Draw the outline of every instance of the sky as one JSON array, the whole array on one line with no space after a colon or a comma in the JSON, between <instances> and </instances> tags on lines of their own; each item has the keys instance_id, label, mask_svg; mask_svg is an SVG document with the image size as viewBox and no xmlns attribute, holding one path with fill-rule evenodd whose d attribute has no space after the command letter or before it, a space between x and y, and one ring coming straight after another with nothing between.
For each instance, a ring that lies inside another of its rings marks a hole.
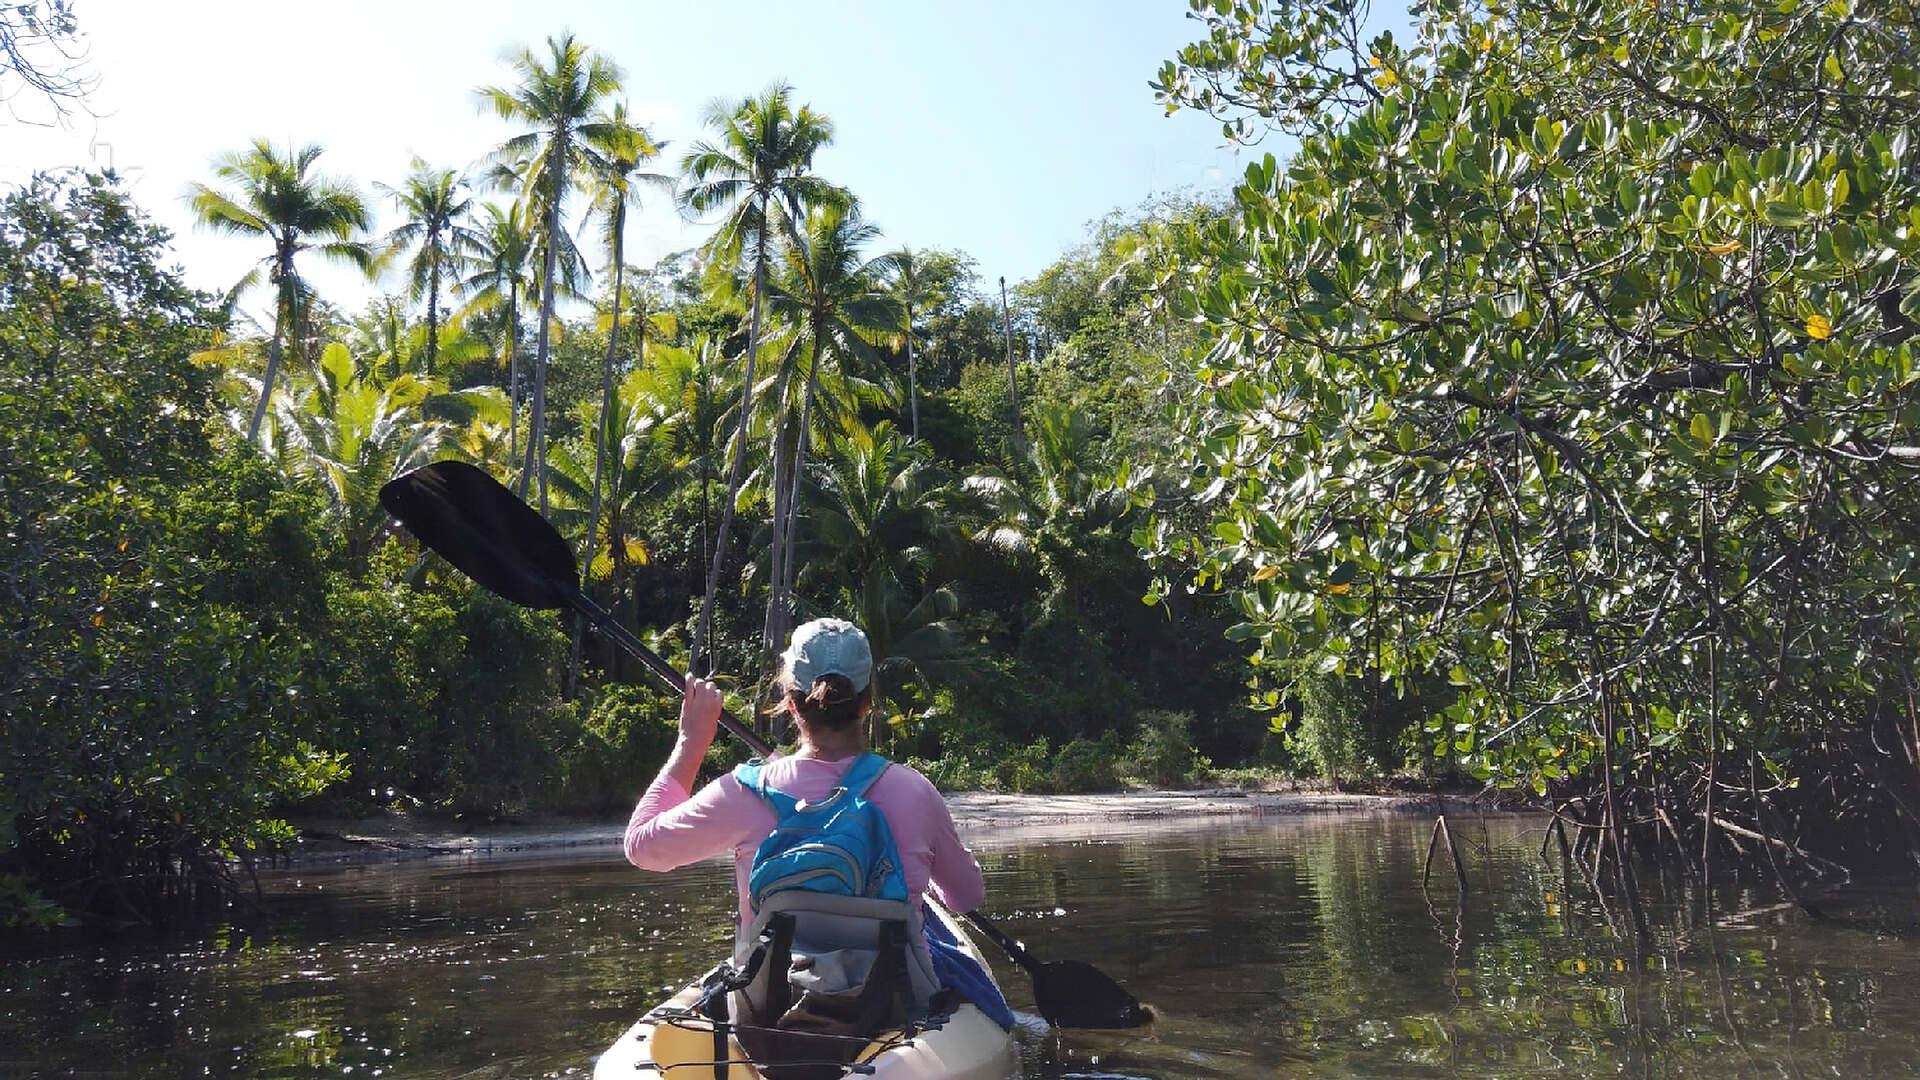
<instances>
[{"instance_id":1,"label":"sky","mask_svg":"<svg viewBox=\"0 0 1920 1080\"><path fill-rule=\"evenodd\" d=\"M212 158L262 135L280 144L319 142L322 172L352 180L376 206L382 231L394 223L392 208L372 182L400 183L414 155L436 164L465 168L514 131L479 109L475 87L511 83L507 54L567 28L622 66L630 110L666 142L669 165L703 132L701 121L711 102L738 99L782 78L835 124L835 141L815 159L817 173L854 191L890 246L958 248L974 256L984 281L1027 279L1084 238L1090 221L1164 191L1224 189L1243 168L1216 124L1188 111L1167 117L1146 83L1195 31L1183 0L970 0L936 5L912 0L693 3L656 0L511 2L500 0L287 3L276 0L76 0L97 84L87 108L56 127L38 127L0 119L0 188L22 183L36 171L76 165L112 166L124 174L142 207L169 229L191 285L224 291L262 254L253 241L195 230L183 197L190 182L209 179ZM685 221L657 196L636 217L628 237L629 261L642 265L701 242L709 226ZM350 306L377 290L344 269L313 274L322 294Z\"/></svg>"}]
</instances>

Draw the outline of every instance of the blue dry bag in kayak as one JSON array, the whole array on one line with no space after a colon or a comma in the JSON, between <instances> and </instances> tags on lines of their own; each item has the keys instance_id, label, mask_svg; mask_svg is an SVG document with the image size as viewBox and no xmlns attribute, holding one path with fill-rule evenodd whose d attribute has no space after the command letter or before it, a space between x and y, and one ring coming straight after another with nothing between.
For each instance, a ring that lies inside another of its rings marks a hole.
<instances>
[{"instance_id":1,"label":"blue dry bag in kayak","mask_svg":"<svg viewBox=\"0 0 1920 1080\"><path fill-rule=\"evenodd\" d=\"M866 799L868 789L891 764L879 754L865 753L846 771L838 786L817 802L798 800L765 784L764 763L757 759L734 769L733 777L771 806L778 820L775 829L756 851L749 877L749 898L753 909L759 909L768 895L794 889L826 894L906 902L908 897L899 854L882 811Z\"/></svg>"}]
</instances>

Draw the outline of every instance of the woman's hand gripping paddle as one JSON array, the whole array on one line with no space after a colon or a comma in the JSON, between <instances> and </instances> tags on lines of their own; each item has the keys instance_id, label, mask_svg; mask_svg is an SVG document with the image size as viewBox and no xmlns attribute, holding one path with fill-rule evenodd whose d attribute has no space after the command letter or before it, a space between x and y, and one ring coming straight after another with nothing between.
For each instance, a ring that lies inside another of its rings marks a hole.
<instances>
[{"instance_id":1,"label":"woman's hand gripping paddle","mask_svg":"<svg viewBox=\"0 0 1920 1080\"><path fill-rule=\"evenodd\" d=\"M405 473L382 486L379 500L419 541L483 587L518 605L544 610L573 609L638 660L676 693L685 694L685 677L578 589L578 568L571 548L546 520L481 469L458 461L442 461ZM1037 1010L1050 1024L1070 1028L1125 1029L1151 1022L1154 1014L1108 976L1090 965L1074 961L1039 962L977 911L965 916L1033 977ZM749 728L723 713L719 723L757 754L767 755L772 749Z\"/></svg>"}]
</instances>

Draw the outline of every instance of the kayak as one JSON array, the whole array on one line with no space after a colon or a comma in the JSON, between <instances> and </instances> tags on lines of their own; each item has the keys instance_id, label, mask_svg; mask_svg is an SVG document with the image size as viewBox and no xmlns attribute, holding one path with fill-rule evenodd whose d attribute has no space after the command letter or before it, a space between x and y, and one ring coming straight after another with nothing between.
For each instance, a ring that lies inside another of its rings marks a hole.
<instances>
[{"instance_id":1,"label":"kayak","mask_svg":"<svg viewBox=\"0 0 1920 1080\"><path fill-rule=\"evenodd\" d=\"M764 1075L733 1035L716 1033L714 1023L694 1010L703 993L704 976L652 1009L600 1057L594 1071L595 1080L757 1080ZM1005 1080L1015 1072L1016 1058L1012 1036L971 1003L963 1003L946 1015L932 1017L908 1029L888 1031L873 1038L857 1056L848 1073L884 1080ZM991 973L959 919L939 904L929 903L928 909L948 927L961 950L980 963L981 970ZM724 1058L719 1052L724 1037Z\"/></svg>"}]
</instances>

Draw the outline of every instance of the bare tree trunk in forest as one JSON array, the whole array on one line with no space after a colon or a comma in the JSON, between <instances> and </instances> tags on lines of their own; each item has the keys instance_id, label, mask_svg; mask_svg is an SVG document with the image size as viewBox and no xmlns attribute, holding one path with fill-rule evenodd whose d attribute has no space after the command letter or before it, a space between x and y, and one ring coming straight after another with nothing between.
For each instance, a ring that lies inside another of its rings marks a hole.
<instances>
[{"instance_id":1,"label":"bare tree trunk in forest","mask_svg":"<svg viewBox=\"0 0 1920 1080\"><path fill-rule=\"evenodd\" d=\"M254 442L264 417L281 361L284 311L276 314L274 332L269 342L268 361L262 384L261 391L250 421L247 436L249 442Z\"/></svg>"},{"instance_id":2,"label":"bare tree trunk in forest","mask_svg":"<svg viewBox=\"0 0 1920 1080\"><path fill-rule=\"evenodd\" d=\"M440 269L436 239L429 237L429 249L431 258L429 292L427 312L427 353L426 374L430 376L435 375L437 368L438 308L437 304L440 285Z\"/></svg>"},{"instance_id":3,"label":"bare tree trunk in forest","mask_svg":"<svg viewBox=\"0 0 1920 1080\"><path fill-rule=\"evenodd\" d=\"M763 625L763 647L769 652L777 651L782 641L780 627L783 622L784 600L782 589L785 578L786 531L789 524L789 504L792 492L790 477L793 464L792 439L797 440L799 434L791 433L788 422L783 418L776 430L771 485L774 494L769 549L769 579L768 600ZM776 392L776 411L783 408L788 378L783 376Z\"/></svg>"},{"instance_id":4,"label":"bare tree trunk in forest","mask_svg":"<svg viewBox=\"0 0 1920 1080\"><path fill-rule=\"evenodd\" d=\"M819 332L816 326L813 351L805 384L805 396L795 440L790 473L784 480L786 495L774 541L774 573L764 636L769 650L779 650L791 628L793 612L793 587L797 574L794 560L800 500L806 466L812 407L814 402L819 354Z\"/></svg>"},{"instance_id":5,"label":"bare tree trunk in forest","mask_svg":"<svg viewBox=\"0 0 1920 1080\"><path fill-rule=\"evenodd\" d=\"M273 334L269 342L268 363L263 379L260 395L250 421L247 436L249 442L255 442L268 405L281 360L284 336L288 327L292 299L288 285L292 272L292 248L284 242L277 257L275 279L279 287L276 291L276 307Z\"/></svg>"},{"instance_id":6,"label":"bare tree trunk in forest","mask_svg":"<svg viewBox=\"0 0 1920 1080\"><path fill-rule=\"evenodd\" d=\"M772 465L769 485L773 494L769 546L768 605L763 623L763 646L770 651L776 647L777 641L773 636L776 619L774 612L780 601L780 585L784 578L783 555L791 463L790 422L783 413L786 393L790 380L790 372L782 374L773 395L776 424L772 447Z\"/></svg>"},{"instance_id":7,"label":"bare tree trunk in forest","mask_svg":"<svg viewBox=\"0 0 1920 1080\"><path fill-rule=\"evenodd\" d=\"M746 447L749 430L755 370L761 325L766 260L765 205L757 237L753 288L745 370L726 500L723 504L708 570L705 593L693 643L694 669L703 673L710 670L713 610L724 565L724 555L745 473Z\"/></svg>"},{"instance_id":8,"label":"bare tree trunk in forest","mask_svg":"<svg viewBox=\"0 0 1920 1080\"><path fill-rule=\"evenodd\" d=\"M711 519L708 496L712 478L712 425L707 425L699 435L700 441L700 503L701 543L697 587L706 580L711 550ZM705 417L709 394L707 350L697 350L700 379L695 417ZM711 651L710 642L703 643L697 639L690 645L689 654L695 657Z\"/></svg>"},{"instance_id":9,"label":"bare tree trunk in forest","mask_svg":"<svg viewBox=\"0 0 1920 1080\"><path fill-rule=\"evenodd\" d=\"M602 402L598 425L594 479L590 505L590 524L583 547L580 588L584 594L590 582L591 568L598 540L607 444L614 394L614 373L622 299L624 202L614 209L612 258L614 267L612 319L603 369ZM569 681L570 686L577 685L582 651L583 621L576 619L574 625Z\"/></svg>"},{"instance_id":10,"label":"bare tree trunk in forest","mask_svg":"<svg viewBox=\"0 0 1920 1080\"><path fill-rule=\"evenodd\" d=\"M524 500L530 478L538 471L538 510L543 516L547 508L547 483L544 466L546 385L549 360L551 322L553 314L557 250L560 234L561 165L566 155L566 140L562 133L556 132L555 145L551 148L548 229L543 261L543 289L541 301L541 318L537 338L533 398L525 465L518 492Z\"/></svg>"},{"instance_id":11,"label":"bare tree trunk in forest","mask_svg":"<svg viewBox=\"0 0 1920 1080\"><path fill-rule=\"evenodd\" d=\"M510 430L509 469L518 456L518 412L520 404L518 373L517 327L517 295L519 283L517 277L509 284L509 300L507 312L506 342L509 372ZM519 488L524 492L524 483Z\"/></svg>"},{"instance_id":12,"label":"bare tree trunk in forest","mask_svg":"<svg viewBox=\"0 0 1920 1080\"><path fill-rule=\"evenodd\" d=\"M906 325L906 354L909 370L909 388L911 431L913 439L917 441L920 436L918 420L917 397L917 376L913 337L913 309L910 301L905 305Z\"/></svg>"},{"instance_id":13,"label":"bare tree trunk in forest","mask_svg":"<svg viewBox=\"0 0 1920 1080\"><path fill-rule=\"evenodd\" d=\"M795 558L799 514L810 445L810 417L817 390L814 378L810 375L802 412L791 491L788 502L788 523L785 535L784 572L783 595L787 601L783 610L788 622L780 628L779 640L783 640L791 627L791 617L794 612L794 587L797 581L797 565ZM814 366L817 371L817 353Z\"/></svg>"},{"instance_id":14,"label":"bare tree trunk in forest","mask_svg":"<svg viewBox=\"0 0 1920 1080\"><path fill-rule=\"evenodd\" d=\"M1012 416L1013 446L1016 456L1024 452L1025 443L1018 392L1016 371L1011 346L1011 323L1004 276L1000 276L999 283L1002 296L1005 357L1009 373L1009 388Z\"/></svg>"}]
</instances>

